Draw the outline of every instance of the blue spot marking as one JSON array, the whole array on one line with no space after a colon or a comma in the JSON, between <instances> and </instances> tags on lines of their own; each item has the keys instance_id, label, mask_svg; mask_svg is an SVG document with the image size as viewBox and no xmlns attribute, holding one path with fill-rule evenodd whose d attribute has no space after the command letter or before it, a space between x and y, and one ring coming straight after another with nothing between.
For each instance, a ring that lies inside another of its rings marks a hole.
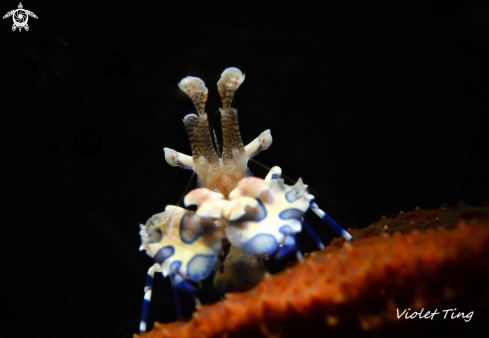
<instances>
[{"instance_id":1,"label":"blue spot marking","mask_svg":"<svg viewBox=\"0 0 489 338\"><path fill-rule=\"evenodd\" d=\"M303 213L301 210L293 208L288 209L284 210L279 214L280 219L286 220L289 219L295 219L300 221L302 219Z\"/></svg>"},{"instance_id":2,"label":"blue spot marking","mask_svg":"<svg viewBox=\"0 0 489 338\"><path fill-rule=\"evenodd\" d=\"M288 235L290 236L286 236L283 244L279 251L277 253L275 257L277 259L281 259L291 252L295 247L296 245L295 237L292 235Z\"/></svg>"},{"instance_id":3,"label":"blue spot marking","mask_svg":"<svg viewBox=\"0 0 489 338\"><path fill-rule=\"evenodd\" d=\"M174 254L175 250L173 247L174 246L166 246L161 248L160 248L158 252L156 254L154 258L155 262L159 263L161 266L164 260L165 260Z\"/></svg>"},{"instance_id":4,"label":"blue spot marking","mask_svg":"<svg viewBox=\"0 0 489 338\"><path fill-rule=\"evenodd\" d=\"M176 287L188 293L192 293L191 294L195 291L195 288L189 281L182 279L178 280L175 280Z\"/></svg>"},{"instance_id":5,"label":"blue spot marking","mask_svg":"<svg viewBox=\"0 0 489 338\"><path fill-rule=\"evenodd\" d=\"M182 276L181 276L175 271L174 273L173 271L170 275L172 279L172 283L176 285L177 285L183 281L184 280Z\"/></svg>"},{"instance_id":6,"label":"blue spot marking","mask_svg":"<svg viewBox=\"0 0 489 338\"><path fill-rule=\"evenodd\" d=\"M170 266L170 271L175 272L177 272L181 266L181 261L177 261L179 260L172 262Z\"/></svg>"},{"instance_id":7,"label":"blue spot marking","mask_svg":"<svg viewBox=\"0 0 489 338\"><path fill-rule=\"evenodd\" d=\"M201 280L206 278L210 274L217 263L217 255L209 255L197 254L191 259L187 265L187 275L192 279L197 280Z\"/></svg>"},{"instance_id":8,"label":"blue spot marking","mask_svg":"<svg viewBox=\"0 0 489 338\"><path fill-rule=\"evenodd\" d=\"M195 242L204 232L204 230L199 224L198 229L200 230L196 232L194 228L196 227L195 224L191 225L192 223L191 217L195 217L191 214L187 212L188 213L185 213L181 220L179 232L180 234L181 241L187 244L191 244Z\"/></svg>"},{"instance_id":9,"label":"blue spot marking","mask_svg":"<svg viewBox=\"0 0 489 338\"><path fill-rule=\"evenodd\" d=\"M278 179L279 178L281 177L279 175L275 173L274 175L273 173L271 179L274 180Z\"/></svg>"},{"instance_id":10,"label":"blue spot marking","mask_svg":"<svg viewBox=\"0 0 489 338\"><path fill-rule=\"evenodd\" d=\"M240 248L244 252L248 254L255 255L263 255L265 254L270 255L277 251L279 247L277 242L274 236L269 234L265 234L257 234L244 245Z\"/></svg>"},{"instance_id":11,"label":"blue spot marking","mask_svg":"<svg viewBox=\"0 0 489 338\"><path fill-rule=\"evenodd\" d=\"M292 228L289 225L285 225L279 228L279 232L280 232L286 235L292 232Z\"/></svg>"},{"instance_id":12,"label":"blue spot marking","mask_svg":"<svg viewBox=\"0 0 489 338\"><path fill-rule=\"evenodd\" d=\"M163 235L162 231L158 228L154 228L152 229L151 238L153 239L153 243L159 242L162 239Z\"/></svg>"},{"instance_id":13,"label":"blue spot marking","mask_svg":"<svg viewBox=\"0 0 489 338\"><path fill-rule=\"evenodd\" d=\"M297 190L296 188L292 188L292 189L288 191L285 195L286 200L290 203L292 203L298 199L299 198L298 195Z\"/></svg>"},{"instance_id":14,"label":"blue spot marking","mask_svg":"<svg viewBox=\"0 0 489 338\"><path fill-rule=\"evenodd\" d=\"M253 218L246 214L235 221L236 222L246 222L248 221L259 222L263 220L267 217L268 214L266 209L263 203L260 199L256 199L258 202L258 206L256 207L257 213L255 218Z\"/></svg>"}]
</instances>

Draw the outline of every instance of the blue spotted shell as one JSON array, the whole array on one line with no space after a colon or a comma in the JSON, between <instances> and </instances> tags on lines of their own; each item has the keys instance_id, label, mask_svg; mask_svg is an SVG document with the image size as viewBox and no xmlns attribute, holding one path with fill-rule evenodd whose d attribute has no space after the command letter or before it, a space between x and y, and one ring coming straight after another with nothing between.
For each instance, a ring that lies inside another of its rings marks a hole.
<instances>
[{"instance_id":1,"label":"blue spotted shell","mask_svg":"<svg viewBox=\"0 0 489 338\"><path fill-rule=\"evenodd\" d=\"M171 273L175 273L186 279L197 281L206 278L213 270L217 263L219 253L221 249L221 235L217 230L213 220L197 216L194 212L172 205L168 205L164 212L153 215L147 222L140 232L142 243L141 248L160 265L162 274L166 277Z\"/></svg>"},{"instance_id":2,"label":"blue spotted shell","mask_svg":"<svg viewBox=\"0 0 489 338\"><path fill-rule=\"evenodd\" d=\"M291 186L284 183L283 179L264 180L256 177L249 177L241 180L238 185L230 194L228 201L220 193L203 188L197 189L188 194L185 198L185 205L194 204L198 206L196 214L202 217L222 218L227 220L226 236L230 243L246 254L253 255L270 255L278 251L285 242L289 238L302 230L302 217L309 208L314 196L307 192L307 187L300 178L295 185Z\"/></svg>"}]
</instances>

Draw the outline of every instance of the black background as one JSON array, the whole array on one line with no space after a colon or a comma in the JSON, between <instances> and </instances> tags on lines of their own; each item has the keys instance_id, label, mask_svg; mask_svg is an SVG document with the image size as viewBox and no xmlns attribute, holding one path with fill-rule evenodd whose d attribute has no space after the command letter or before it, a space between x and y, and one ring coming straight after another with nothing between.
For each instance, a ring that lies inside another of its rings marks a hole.
<instances>
[{"instance_id":1,"label":"black background","mask_svg":"<svg viewBox=\"0 0 489 338\"><path fill-rule=\"evenodd\" d=\"M255 158L264 166L279 165L292 181L302 177L323 209L345 227L363 227L385 215L461 201L478 206L488 197L489 83L489 9L484 1L331 1L316 8L297 3L258 6L228 2L218 6L206 2L195 8L192 4L150 0L142 2L86 1L78 3L29 1L22 4L39 17L29 19L30 31L11 32L12 18L2 19L0 28L1 164L0 187L2 221L2 309L7 310L1 336L24 337L42 334L70 337L129 337L138 328L145 274L152 261L139 251L138 224L182 198L192 173L165 164L162 148L169 147L190 155L189 143L181 119L194 108L176 84L187 75L202 77L210 91L206 111L212 116L221 103L215 85L225 67L238 66L247 76L232 105L238 109L243 140L246 144L268 128L274 139L272 147ZM174 312L167 281L158 278L154 296L153 320L173 320ZM306 216L326 243L336 234L310 215ZM254 174L263 178L267 170L256 163L249 163ZM18 7L15 2L2 1L2 14ZM298 236L305 251L314 248L307 236Z\"/></svg>"}]
</instances>

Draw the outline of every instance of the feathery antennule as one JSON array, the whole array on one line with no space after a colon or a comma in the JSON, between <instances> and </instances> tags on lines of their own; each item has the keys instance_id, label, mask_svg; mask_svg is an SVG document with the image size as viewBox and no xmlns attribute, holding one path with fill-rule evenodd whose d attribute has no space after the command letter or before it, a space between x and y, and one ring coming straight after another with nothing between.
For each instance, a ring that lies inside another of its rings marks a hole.
<instances>
[{"instance_id":1,"label":"feathery antennule","mask_svg":"<svg viewBox=\"0 0 489 338\"><path fill-rule=\"evenodd\" d=\"M182 79L178 85L181 90L187 94L192 101L199 115L200 116L205 114L205 105L207 100L208 94L208 90L205 86L204 81L196 77L188 76Z\"/></svg>"},{"instance_id":2,"label":"feathery antennule","mask_svg":"<svg viewBox=\"0 0 489 338\"><path fill-rule=\"evenodd\" d=\"M194 114L189 114L185 116L183 121L191 144L192 151L193 167L200 179L205 180L205 175L199 170L199 166L207 167L209 164L213 165L219 162L219 159L213 145L209 129L209 124L207 114L203 113L199 118Z\"/></svg>"},{"instance_id":3,"label":"feathery antennule","mask_svg":"<svg viewBox=\"0 0 489 338\"><path fill-rule=\"evenodd\" d=\"M223 105L223 109L227 109L231 108L231 104L236 91L243 82L245 78L245 76L239 69L234 67L231 67L224 70L219 81L217 82L218 90L222 100Z\"/></svg>"},{"instance_id":4,"label":"feathery antennule","mask_svg":"<svg viewBox=\"0 0 489 338\"><path fill-rule=\"evenodd\" d=\"M198 177L198 184L211 190L218 189L226 198L236 186L240 179L251 175L247 166L250 157L257 155L261 151L269 148L272 142L272 137L269 130L263 132L249 144L244 146L239 129L237 110L231 108L232 100L236 91L244 80L244 74L237 68L231 67L224 70L217 84L224 108L220 108L222 132L222 149L214 145L217 141L213 142L211 135L208 117L204 110L208 92L204 82L200 78L188 76L180 81L179 88L188 95L196 107L198 114L189 114L184 117L183 121L188 134L192 150L192 156L186 155L169 148L164 148L166 162L173 166L178 166L185 169L193 169Z\"/></svg>"}]
</instances>

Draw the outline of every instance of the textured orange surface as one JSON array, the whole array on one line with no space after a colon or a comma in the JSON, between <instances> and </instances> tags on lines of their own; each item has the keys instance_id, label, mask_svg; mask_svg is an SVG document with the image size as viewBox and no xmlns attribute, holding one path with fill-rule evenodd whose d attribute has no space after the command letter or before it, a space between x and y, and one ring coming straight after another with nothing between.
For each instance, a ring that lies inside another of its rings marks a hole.
<instances>
[{"instance_id":1,"label":"textured orange surface","mask_svg":"<svg viewBox=\"0 0 489 338\"><path fill-rule=\"evenodd\" d=\"M254 288L246 292L227 294L225 299L215 304L200 307L188 322L164 324L156 323L152 331L145 333L140 337L273 337L327 336L369 333L376 335L396 331L411 326L415 321L397 318L397 309L447 309L457 307L462 311L468 312L466 298L479 297L487 288L489 276L489 220L477 223L473 220L484 219L489 212L489 207L475 208L461 204L451 207L442 206L435 210L418 210L383 219L363 229L353 230L355 241L346 245L335 239L324 252L314 252L294 267L274 276L269 275Z\"/></svg>"},{"instance_id":2,"label":"textured orange surface","mask_svg":"<svg viewBox=\"0 0 489 338\"><path fill-rule=\"evenodd\" d=\"M455 227L458 221L484 220L489 218L489 199L479 207L473 207L462 203L452 206L442 204L438 209L421 209L417 207L414 211L406 212L401 211L396 215L389 217L384 216L377 222L373 222L367 227L360 229L347 229L354 239L375 237L383 233L391 235L395 233L400 234L407 234L416 231L424 231L440 227L449 228ZM330 251L342 246L345 242L344 238L334 238L326 249L326 251Z\"/></svg>"}]
</instances>

